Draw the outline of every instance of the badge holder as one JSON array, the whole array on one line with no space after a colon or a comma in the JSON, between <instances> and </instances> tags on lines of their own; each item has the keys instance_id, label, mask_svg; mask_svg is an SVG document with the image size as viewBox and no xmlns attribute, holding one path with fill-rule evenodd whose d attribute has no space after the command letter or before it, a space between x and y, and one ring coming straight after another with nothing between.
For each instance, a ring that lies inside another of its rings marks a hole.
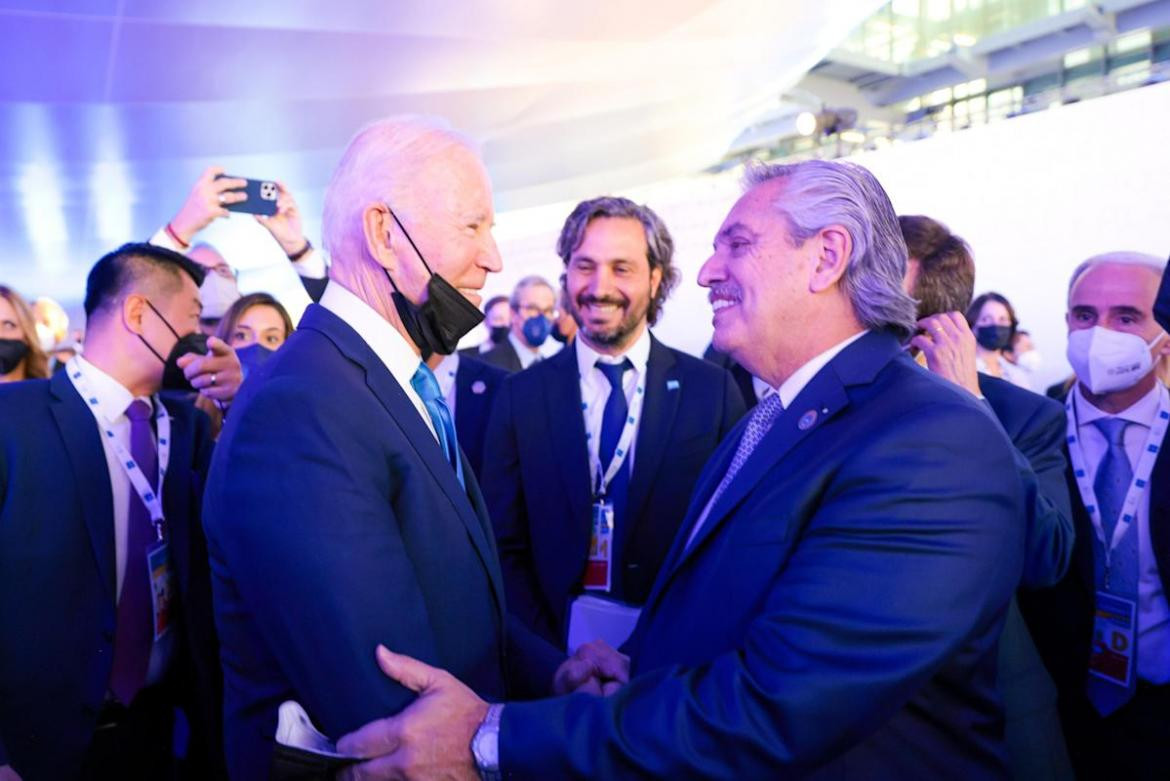
<instances>
[{"instance_id":1,"label":"badge holder","mask_svg":"<svg viewBox=\"0 0 1170 781\"><path fill-rule=\"evenodd\" d=\"M614 512L613 506L606 497L602 496L597 498L592 506L592 526L590 543L583 584L584 590L595 591L609 591L611 587L611 569L613 544Z\"/></svg>"}]
</instances>

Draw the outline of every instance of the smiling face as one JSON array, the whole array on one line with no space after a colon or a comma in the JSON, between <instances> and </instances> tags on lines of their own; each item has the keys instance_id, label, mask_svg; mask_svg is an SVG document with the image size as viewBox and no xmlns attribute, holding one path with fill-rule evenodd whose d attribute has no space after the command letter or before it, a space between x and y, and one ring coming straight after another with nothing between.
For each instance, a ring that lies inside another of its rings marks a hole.
<instances>
[{"instance_id":1,"label":"smiling face","mask_svg":"<svg viewBox=\"0 0 1170 781\"><path fill-rule=\"evenodd\" d=\"M418 248L418 254L390 219L389 225L394 225L396 265L392 275L406 297L421 303L426 300L429 275L419 257L419 252L433 272L441 276L478 307L482 301L480 294L488 273L502 269L500 254L491 232L494 222L491 188L486 169L474 152L461 146L452 146L443 154L437 156L420 166L416 182L402 202L389 204Z\"/></svg>"},{"instance_id":2,"label":"smiling face","mask_svg":"<svg viewBox=\"0 0 1170 781\"><path fill-rule=\"evenodd\" d=\"M638 219L626 217L598 217L588 223L579 246L572 251L566 265L565 284L569 309L578 325L580 336L602 354L621 354L644 332L651 300L661 283L661 269L650 267L645 229Z\"/></svg>"},{"instance_id":3,"label":"smiling face","mask_svg":"<svg viewBox=\"0 0 1170 781\"><path fill-rule=\"evenodd\" d=\"M778 357L799 354L793 348L816 319L810 308L809 281L816 263L815 241L807 241L799 246L793 246L786 219L777 211L775 203L784 190L782 180L769 180L753 187L737 201L719 229L714 244L714 252L699 271L699 285L709 288L709 299L713 307L714 347L732 357L756 376L768 378Z\"/></svg>"}]
</instances>

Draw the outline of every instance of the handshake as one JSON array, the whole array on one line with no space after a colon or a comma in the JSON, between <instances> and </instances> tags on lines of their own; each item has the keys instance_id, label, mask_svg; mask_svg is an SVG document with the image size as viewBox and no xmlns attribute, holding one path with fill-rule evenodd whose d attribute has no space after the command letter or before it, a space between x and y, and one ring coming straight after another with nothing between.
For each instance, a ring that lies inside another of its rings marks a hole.
<instances>
[{"instance_id":1,"label":"handshake","mask_svg":"<svg viewBox=\"0 0 1170 781\"><path fill-rule=\"evenodd\" d=\"M343 780L436 778L477 780L479 776L470 751L471 738L488 712L488 704L448 672L379 646L376 653L377 662L384 674L416 693L418 698L400 714L371 722L340 739L336 748L341 754L365 759L342 770L337 777ZM579 647L575 654L560 665L554 676L553 686L555 694L584 693L607 696L619 690L629 679L629 658L599 639Z\"/></svg>"}]
</instances>

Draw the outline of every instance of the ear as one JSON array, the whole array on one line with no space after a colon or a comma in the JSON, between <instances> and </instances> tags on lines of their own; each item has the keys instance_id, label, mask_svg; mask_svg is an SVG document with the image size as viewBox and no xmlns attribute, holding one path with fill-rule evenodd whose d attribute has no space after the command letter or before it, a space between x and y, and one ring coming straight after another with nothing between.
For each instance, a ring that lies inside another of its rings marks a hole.
<instances>
[{"instance_id":1,"label":"ear","mask_svg":"<svg viewBox=\"0 0 1170 781\"><path fill-rule=\"evenodd\" d=\"M147 307L145 298L138 294L130 294L124 298L121 309L121 317L123 326L129 331L139 335L143 334L143 321Z\"/></svg>"},{"instance_id":2,"label":"ear","mask_svg":"<svg viewBox=\"0 0 1170 781\"><path fill-rule=\"evenodd\" d=\"M1170 356L1170 333L1160 329L1161 341L1157 346L1155 352L1155 356L1165 357Z\"/></svg>"},{"instance_id":3,"label":"ear","mask_svg":"<svg viewBox=\"0 0 1170 781\"><path fill-rule=\"evenodd\" d=\"M395 272L397 267L394 234L394 221L386 204L370 203L362 213L362 224L367 252L377 263L388 271Z\"/></svg>"},{"instance_id":4,"label":"ear","mask_svg":"<svg viewBox=\"0 0 1170 781\"><path fill-rule=\"evenodd\" d=\"M817 253L813 267L810 274L809 287L810 292L819 293L836 286L846 271L853 249L852 237L842 225L831 225L824 228L812 239L816 241L815 249Z\"/></svg>"},{"instance_id":5,"label":"ear","mask_svg":"<svg viewBox=\"0 0 1170 781\"><path fill-rule=\"evenodd\" d=\"M650 298L652 299L656 297L662 281L662 269L659 267L652 267L650 273Z\"/></svg>"}]
</instances>

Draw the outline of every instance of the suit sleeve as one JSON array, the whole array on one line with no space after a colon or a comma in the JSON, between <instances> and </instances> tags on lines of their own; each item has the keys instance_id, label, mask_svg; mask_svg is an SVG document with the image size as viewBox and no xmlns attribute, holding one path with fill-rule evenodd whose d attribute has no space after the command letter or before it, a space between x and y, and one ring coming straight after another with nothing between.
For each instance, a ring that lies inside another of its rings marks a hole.
<instances>
[{"instance_id":1,"label":"suit sleeve","mask_svg":"<svg viewBox=\"0 0 1170 781\"><path fill-rule=\"evenodd\" d=\"M509 612L528 626L536 625L541 610L536 596L539 588L533 563L514 412L514 383L508 378L502 382L496 396L485 436L482 487L486 504L496 537Z\"/></svg>"},{"instance_id":2,"label":"suit sleeve","mask_svg":"<svg viewBox=\"0 0 1170 781\"><path fill-rule=\"evenodd\" d=\"M1159 325L1165 330L1170 332L1170 264L1164 269L1161 283L1156 298L1154 306L1154 316Z\"/></svg>"},{"instance_id":3,"label":"suit sleeve","mask_svg":"<svg viewBox=\"0 0 1170 781\"><path fill-rule=\"evenodd\" d=\"M1068 569L1074 549L1075 535L1067 478L1067 462L1063 451L1066 423L1064 411L1057 405L1047 403L1038 407L1013 444L1031 467L1022 471L1026 504L1029 508L1024 571L1021 585L1027 588L1042 588L1059 582Z\"/></svg>"},{"instance_id":4,"label":"suit sleeve","mask_svg":"<svg viewBox=\"0 0 1170 781\"><path fill-rule=\"evenodd\" d=\"M807 501L817 502L751 626L741 646L694 668L669 667L650 670L607 699L578 695L504 707L499 745L502 772L515 778L783 778L800 776L869 735L907 703L962 647L982 642L988 655L1022 567L1023 543L1019 520L1021 496L1008 445L978 409L936 403L879 429L858 434L848 458Z\"/></svg>"},{"instance_id":5,"label":"suit sleeve","mask_svg":"<svg viewBox=\"0 0 1170 781\"><path fill-rule=\"evenodd\" d=\"M216 590L217 621L224 644L223 665L229 672L235 663L227 633L246 638L254 631L264 641L251 644L273 650L274 661L316 724L328 735L338 736L374 719L396 713L414 698L410 692L380 673L373 653L378 642L422 659L439 660L425 611L425 602L400 528L416 520L397 517L387 500L411 474L399 472L377 439L350 430L364 424L321 399L319 389L271 377L236 421L231 437L220 442L205 511Z\"/></svg>"}]
</instances>

